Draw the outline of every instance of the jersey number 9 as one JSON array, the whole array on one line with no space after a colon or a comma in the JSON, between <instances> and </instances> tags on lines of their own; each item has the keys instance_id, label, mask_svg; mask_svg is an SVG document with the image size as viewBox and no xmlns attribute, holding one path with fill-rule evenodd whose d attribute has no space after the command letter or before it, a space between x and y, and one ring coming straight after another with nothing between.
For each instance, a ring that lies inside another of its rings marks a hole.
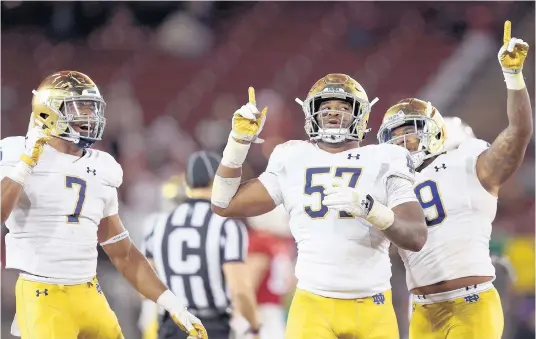
<instances>
[{"instance_id":1,"label":"jersey number 9","mask_svg":"<svg viewBox=\"0 0 536 339\"><path fill-rule=\"evenodd\" d=\"M436 182L428 180L421 183L414 188L415 193L423 210L427 211L428 209L433 208L435 209L435 216L431 218L426 216L425 220L428 227L436 226L440 224L445 220L446 214Z\"/></svg>"}]
</instances>

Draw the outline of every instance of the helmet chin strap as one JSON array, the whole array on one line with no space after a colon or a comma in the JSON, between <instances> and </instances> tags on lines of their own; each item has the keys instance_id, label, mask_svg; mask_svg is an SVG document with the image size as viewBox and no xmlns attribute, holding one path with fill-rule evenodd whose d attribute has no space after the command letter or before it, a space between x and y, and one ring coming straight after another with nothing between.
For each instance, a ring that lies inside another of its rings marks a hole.
<instances>
[{"instance_id":1,"label":"helmet chin strap","mask_svg":"<svg viewBox=\"0 0 536 339\"><path fill-rule=\"evenodd\" d=\"M91 147L96 141L94 140L88 139L81 137L73 137L61 136L60 134L59 138L71 142L77 146L78 148L82 149Z\"/></svg>"}]
</instances>

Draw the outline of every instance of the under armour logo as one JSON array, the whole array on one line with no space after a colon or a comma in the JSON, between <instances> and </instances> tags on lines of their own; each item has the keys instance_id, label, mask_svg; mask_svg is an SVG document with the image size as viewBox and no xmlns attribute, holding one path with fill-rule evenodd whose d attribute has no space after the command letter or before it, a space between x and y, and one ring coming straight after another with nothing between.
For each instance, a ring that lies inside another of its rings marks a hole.
<instances>
[{"instance_id":1,"label":"under armour logo","mask_svg":"<svg viewBox=\"0 0 536 339\"><path fill-rule=\"evenodd\" d=\"M474 294L464 297L465 302L467 303L471 303L478 302L480 298L478 294Z\"/></svg>"},{"instance_id":2,"label":"under armour logo","mask_svg":"<svg viewBox=\"0 0 536 339\"><path fill-rule=\"evenodd\" d=\"M385 302L385 297L383 293L380 293L372 296L373 302L377 305L384 304Z\"/></svg>"},{"instance_id":3,"label":"under armour logo","mask_svg":"<svg viewBox=\"0 0 536 339\"><path fill-rule=\"evenodd\" d=\"M362 200L361 205L367 209L368 211L370 204L368 201L369 200Z\"/></svg>"},{"instance_id":4,"label":"under armour logo","mask_svg":"<svg viewBox=\"0 0 536 339\"><path fill-rule=\"evenodd\" d=\"M36 297L38 297L42 294L45 294L43 295L48 296L48 289L44 289L43 291L37 290L36 291Z\"/></svg>"},{"instance_id":5,"label":"under armour logo","mask_svg":"<svg viewBox=\"0 0 536 339\"><path fill-rule=\"evenodd\" d=\"M87 169L87 173L90 174L88 173L93 173L94 177L96 174L96 170L94 169L90 169L88 166Z\"/></svg>"},{"instance_id":6,"label":"under armour logo","mask_svg":"<svg viewBox=\"0 0 536 339\"><path fill-rule=\"evenodd\" d=\"M354 157L351 153L349 153L347 159L349 160L353 158L356 158L354 159L359 160L360 158L360 154L356 154Z\"/></svg>"},{"instance_id":7,"label":"under armour logo","mask_svg":"<svg viewBox=\"0 0 536 339\"><path fill-rule=\"evenodd\" d=\"M441 169L445 169L447 168L445 164L444 163L440 166L442 167L434 166L436 172L437 172Z\"/></svg>"}]
</instances>

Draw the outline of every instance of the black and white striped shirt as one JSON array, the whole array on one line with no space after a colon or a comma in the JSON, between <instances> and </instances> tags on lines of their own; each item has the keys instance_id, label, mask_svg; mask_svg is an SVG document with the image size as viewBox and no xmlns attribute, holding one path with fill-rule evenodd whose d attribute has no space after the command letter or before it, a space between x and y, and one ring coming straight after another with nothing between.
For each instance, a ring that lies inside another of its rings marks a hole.
<instances>
[{"instance_id":1,"label":"black and white striped shirt","mask_svg":"<svg viewBox=\"0 0 536 339\"><path fill-rule=\"evenodd\" d=\"M218 216L211 211L210 201L206 200L189 199L180 205L170 214L161 214L156 216L153 225L152 230L145 239L143 248L146 256L154 262L156 270L161 279L165 282L172 292L183 299L190 310L224 312L230 304L222 268L225 263L232 262L243 262L246 257L248 243L247 230L242 222Z\"/></svg>"}]
</instances>

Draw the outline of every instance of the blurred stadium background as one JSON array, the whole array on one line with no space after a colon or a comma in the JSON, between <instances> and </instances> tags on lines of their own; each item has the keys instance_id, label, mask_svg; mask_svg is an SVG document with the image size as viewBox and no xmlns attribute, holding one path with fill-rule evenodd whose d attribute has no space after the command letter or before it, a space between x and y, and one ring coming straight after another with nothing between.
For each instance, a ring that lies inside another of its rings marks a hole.
<instances>
[{"instance_id":1,"label":"blurred stadium background","mask_svg":"<svg viewBox=\"0 0 536 339\"><path fill-rule=\"evenodd\" d=\"M304 98L311 85L327 73L339 72L351 75L363 85L371 99L377 96L381 100L373 108L369 125L373 129L366 142L375 143L375 136L385 109L401 99L414 96L431 101L446 116L458 116L471 125L477 137L490 141L506 126L506 92L496 55L501 43L503 22L506 18L513 22L513 35L529 42L531 48L524 72L530 94L534 92L534 2L526 2L191 2L44 2L2 1L1 6L1 136L25 135L30 112L31 92L46 75L62 69L73 69L88 74L98 85L107 103L104 141L96 146L113 154L124 168L120 213L135 242L139 244L143 237L143 218L150 213L166 208L161 186L169 177L182 171L189 153L199 149L221 152L229 132L232 113L247 100L246 87L255 86L259 104L270 108L262 136L267 142L253 148L248 156L246 177L257 175L263 170L274 145L289 139L305 139L303 114L293 98ZM496 283L501 294L506 319L505 338L534 338L534 215L534 147L531 143L522 167L501 192L491 248L501 263ZM105 256L101 256L99 266L100 279L108 299L118 316L127 339L141 338L136 326L139 309L139 297L114 270ZM407 331L407 294L402 263L393 251L393 288L402 339ZM7 338L14 311L14 274L2 269L2 337Z\"/></svg>"}]
</instances>

